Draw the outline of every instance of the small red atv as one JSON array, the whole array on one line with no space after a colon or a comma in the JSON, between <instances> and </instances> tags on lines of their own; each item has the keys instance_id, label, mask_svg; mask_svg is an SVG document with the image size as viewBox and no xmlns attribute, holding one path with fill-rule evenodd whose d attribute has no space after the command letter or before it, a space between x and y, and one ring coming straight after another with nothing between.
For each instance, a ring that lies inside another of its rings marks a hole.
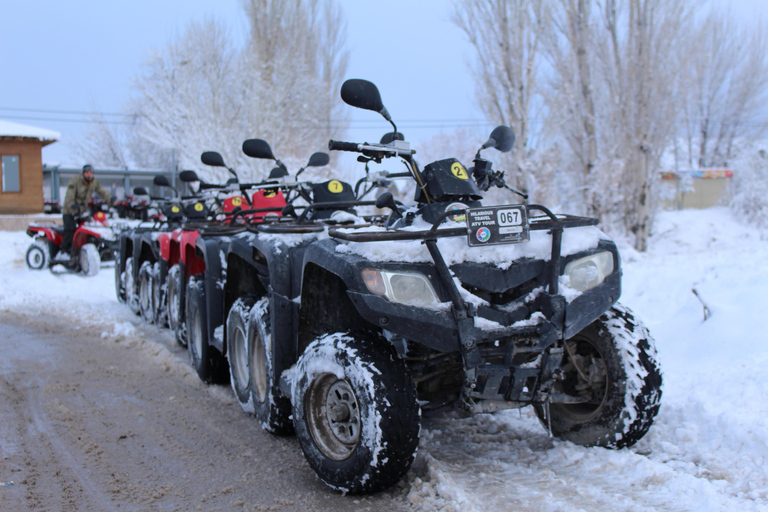
<instances>
[{"instance_id":1,"label":"small red atv","mask_svg":"<svg viewBox=\"0 0 768 512\"><path fill-rule=\"evenodd\" d=\"M64 259L58 258L64 234L64 226L52 225L30 224L26 232L33 240L26 253L26 263L30 269L37 270L61 265L70 272L81 273L86 276L92 276L97 274L103 261L114 260L113 243L115 238L113 230L109 226L108 218L104 211L98 211L93 216L85 215L76 217L77 225L72 244L73 257Z\"/></svg>"}]
</instances>

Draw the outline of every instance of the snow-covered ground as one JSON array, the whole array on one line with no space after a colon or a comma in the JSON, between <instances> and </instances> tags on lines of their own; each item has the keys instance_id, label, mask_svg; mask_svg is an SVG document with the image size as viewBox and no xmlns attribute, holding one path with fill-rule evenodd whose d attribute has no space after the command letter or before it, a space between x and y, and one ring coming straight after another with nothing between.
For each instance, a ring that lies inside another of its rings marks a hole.
<instances>
[{"instance_id":1,"label":"snow-covered ground","mask_svg":"<svg viewBox=\"0 0 768 512\"><path fill-rule=\"evenodd\" d=\"M598 448L584 448L550 438L529 409L468 417L453 413L424 419L418 458L405 483L411 505L417 510L474 511L519 510L556 511L587 510L610 511L678 510L695 511L768 511L768 333L762 321L768 313L768 235L744 225L725 208L663 213L658 219L648 253L640 254L623 245L624 289L621 301L643 319L655 337L664 375L662 409L648 435L632 448L615 451ZM0 232L0 310L70 316L74 321L100 325L106 338L131 338L140 320L115 298L112 266L92 278L27 269L23 257L30 240L23 232ZM703 302L712 314L705 322Z\"/></svg>"}]
</instances>

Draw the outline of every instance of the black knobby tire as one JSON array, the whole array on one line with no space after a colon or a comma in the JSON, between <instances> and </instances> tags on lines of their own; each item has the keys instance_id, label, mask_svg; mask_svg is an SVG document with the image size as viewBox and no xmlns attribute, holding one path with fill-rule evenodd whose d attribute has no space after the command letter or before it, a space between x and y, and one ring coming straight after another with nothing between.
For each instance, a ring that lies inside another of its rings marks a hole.
<instances>
[{"instance_id":1,"label":"black knobby tire","mask_svg":"<svg viewBox=\"0 0 768 512\"><path fill-rule=\"evenodd\" d=\"M294 428L291 418L291 402L280 390L278 384L279 376L275 375L273 341L268 297L263 297L251 309L249 315L248 342L248 367L251 396L255 415L265 430L274 434L286 436L294 434Z\"/></svg>"},{"instance_id":2,"label":"black knobby tire","mask_svg":"<svg viewBox=\"0 0 768 512\"><path fill-rule=\"evenodd\" d=\"M153 322L158 325L164 326L168 326L168 320L165 296L165 288L167 287L167 283L161 282L160 262L154 262L152 269L152 284L151 289L153 309Z\"/></svg>"},{"instance_id":3,"label":"black knobby tire","mask_svg":"<svg viewBox=\"0 0 768 512\"><path fill-rule=\"evenodd\" d=\"M122 280L124 284L126 301L131 309L136 315L140 315L139 299L134 278L134 258L132 257L127 258Z\"/></svg>"},{"instance_id":4,"label":"black knobby tire","mask_svg":"<svg viewBox=\"0 0 768 512\"><path fill-rule=\"evenodd\" d=\"M335 489L352 493L373 492L393 485L405 475L413 462L418 443L420 423L420 414L415 385L406 366L392 347L382 340L360 340L348 335L337 333L324 336L312 342L299 359L295 369L292 393L293 417L297 437L308 463L323 482Z\"/></svg>"},{"instance_id":5,"label":"black knobby tire","mask_svg":"<svg viewBox=\"0 0 768 512\"><path fill-rule=\"evenodd\" d=\"M144 261L141 265L139 273L138 294L138 298L140 313L143 319L149 323L154 323L155 320L154 315L155 304L152 291L154 279L153 263L149 261Z\"/></svg>"},{"instance_id":6,"label":"black knobby tire","mask_svg":"<svg viewBox=\"0 0 768 512\"><path fill-rule=\"evenodd\" d=\"M167 281L167 300L168 324L178 344L183 347L187 346L184 312L184 306L181 293L182 281L181 266L175 265L169 270Z\"/></svg>"},{"instance_id":7,"label":"black knobby tire","mask_svg":"<svg viewBox=\"0 0 768 512\"><path fill-rule=\"evenodd\" d=\"M226 359L220 352L210 345L207 329L206 300L202 276L197 275L190 278L187 289L186 300L186 312L188 340L188 350L191 364L202 381L208 383L225 383L228 376L228 371Z\"/></svg>"},{"instance_id":8,"label":"black knobby tire","mask_svg":"<svg viewBox=\"0 0 768 512\"><path fill-rule=\"evenodd\" d=\"M545 428L550 428L553 435L580 445L619 448L632 446L647 433L660 407L662 377L654 341L644 326L628 308L617 304L595 322L567 341L561 369L565 377L555 385L555 391L591 400L580 404L550 404L548 416L546 406L539 404L534 407Z\"/></svg>"},{"instance_id":9,"label":"black knobby tire","mask_svg":"<svg viewBox=\"0 0 768 512\"><path fill-rule=\"evenodd\" d=\"M28 268L35 270L40 270L47 267L50 261L50 254L47 242L45 239L41 240L37 239L27 249L25 257Z\"/></svg>"},{"instance_id":10,"label":"black knobby tire","mask_svg":"<svg viewBox=\"0 0 768 512\"><path fill-rule=\"evenodd\" d=\"M227 355L230 371L230 383L241 408L246 412L253 414L254 410L253 402L250 390L250 382L248 366L248 334L249 317L251 309L256 302L256 297L249 295L238 299L234 302L228 314L226 323Z\"/></svg>"}]
</instances>

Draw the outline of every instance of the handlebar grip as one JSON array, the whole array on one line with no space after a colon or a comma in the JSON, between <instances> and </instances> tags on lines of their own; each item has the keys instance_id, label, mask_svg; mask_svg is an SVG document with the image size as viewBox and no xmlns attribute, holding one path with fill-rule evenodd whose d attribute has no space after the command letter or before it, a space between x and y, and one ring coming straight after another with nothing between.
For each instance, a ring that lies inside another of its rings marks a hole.
<instances>
[{"instance_id":1,"label":"handlebar grip","mask_svg":"<svg viewBox=\"0 0 768 512\"><path fill-rule=\"evenodd\" d=\"M329 140L329 150L334 150L354 152L360 152L359 145L358 143Z\"/></svg>"}]
</instances>

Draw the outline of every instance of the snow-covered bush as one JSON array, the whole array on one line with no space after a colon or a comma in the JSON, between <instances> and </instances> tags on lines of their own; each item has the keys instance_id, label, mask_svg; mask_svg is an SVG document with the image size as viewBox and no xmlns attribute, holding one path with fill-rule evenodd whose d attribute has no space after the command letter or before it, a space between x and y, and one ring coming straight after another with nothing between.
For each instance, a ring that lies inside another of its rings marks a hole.
<instances>
[{"instance_id":1,"label":"snow-covered bush","mask_svg":"<svg viewBox=\"0 0 768 512\"><path fill-rule=\"evenodd\" d=\"M737 164L730 190L730 207L747 221L762 228L768 228L768 152L763 149L751 152L748 156L741 159Z\"/></svg>"}]
</instances>

